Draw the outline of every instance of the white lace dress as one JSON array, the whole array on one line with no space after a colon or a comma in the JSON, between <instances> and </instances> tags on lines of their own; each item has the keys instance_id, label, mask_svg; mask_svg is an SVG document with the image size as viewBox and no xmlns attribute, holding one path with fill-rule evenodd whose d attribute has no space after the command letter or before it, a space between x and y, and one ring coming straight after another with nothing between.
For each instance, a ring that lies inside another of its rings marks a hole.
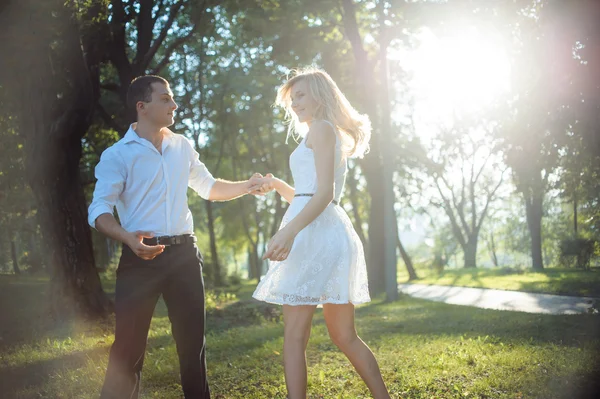
<instances>
[{"instance_id":1,"label":"white lace dress","mask_svg":"<svg viewBox=\"0 0 600 399\"><path fill-rule=\"evenodd\" d=\"M259 300L276 304L297 305L343 304L348 303L358 304L370 301L363 247L361 242L344 210L338 205L331 203L320 215L297 235L288 257L282 261L269 261L269 269L256 288L253 297ZM316 169L312 149L307 148L304 138L290 157L290 166L294 182L296 194L315 194L317 186ZM342 158L341 143L339 136L336 140L335 171L335 198L338 203L344 187L347 168L347 160ZM297 216L312 197L307 196L295 197L284 215L280 229Z\"/></svg>"}]
</instances>

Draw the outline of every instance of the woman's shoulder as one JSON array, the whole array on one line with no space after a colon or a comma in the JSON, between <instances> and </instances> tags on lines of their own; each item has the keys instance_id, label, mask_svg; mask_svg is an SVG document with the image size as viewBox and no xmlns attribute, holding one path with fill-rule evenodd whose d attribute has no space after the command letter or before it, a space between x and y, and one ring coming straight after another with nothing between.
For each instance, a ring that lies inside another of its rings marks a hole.
<instances>
[{"instance_id":1,"label":"woman's shoulder","mask_svg":"<svg viewBox=\"0 0 600 399\"><path fill-rule=\"evenodd\" d=\"M327 146L336 144L338 140L337 132L334 125L330 122L325 120L319 120L311 123L306 139L310 142L311 147L315 145L322 145Z\"/></svg>"},{"instance_id":2,"label":"woman's shoulder","mask_svg":"<svg viewBox=\"0 0 600 399\"><path fill-rule=\"evenodd\" d=\"M316 131L323 134L339 138L339 130L335 124L330 121L326 120L315 120L311 125L308 132L309 133Z\"/></svg>"}]
</instances>

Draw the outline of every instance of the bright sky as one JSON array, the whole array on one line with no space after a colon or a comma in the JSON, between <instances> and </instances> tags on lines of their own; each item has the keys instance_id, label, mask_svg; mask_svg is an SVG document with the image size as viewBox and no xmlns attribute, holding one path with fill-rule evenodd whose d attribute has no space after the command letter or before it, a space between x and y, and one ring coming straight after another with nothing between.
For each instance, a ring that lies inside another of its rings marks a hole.
<instances>
[{"instance_id":1,"label":"bright sky","mask_svg":"<svg viewBox=\"0 0 600 399\"><path fill-rule=\"evenodd\" d=\"M415 96L416 104L415 122L421 130L428 125L436 125L440 122L446 123L451 121L455 113L465 115L479 111L498 97L509 90L510 65L506 52L497 38L485 35L472 28L449 36L437 37L428 29L423 29L419 35L421 44L415 49L403 49L389 52L390 68L395 64L400 66L412 76L410 87Z\"/></svg>"}]
</instances>

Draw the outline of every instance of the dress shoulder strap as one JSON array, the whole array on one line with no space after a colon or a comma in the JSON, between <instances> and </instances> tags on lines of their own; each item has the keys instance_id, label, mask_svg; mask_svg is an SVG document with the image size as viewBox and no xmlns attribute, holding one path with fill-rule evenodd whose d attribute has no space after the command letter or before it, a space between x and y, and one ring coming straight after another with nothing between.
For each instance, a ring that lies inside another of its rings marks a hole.
<instances>
[{"instance_id":1,"label":"dress shoulder strap","mask_svg":"<svg viewBox=\"0 0 600 399\"><path fill-rule=\"evenodd\" d=\"M321 120L324 122L330 125L334 130L334 131L338 131L337 130L334 124L331 122L327 120Z\"/></svg>"}]
</instances>

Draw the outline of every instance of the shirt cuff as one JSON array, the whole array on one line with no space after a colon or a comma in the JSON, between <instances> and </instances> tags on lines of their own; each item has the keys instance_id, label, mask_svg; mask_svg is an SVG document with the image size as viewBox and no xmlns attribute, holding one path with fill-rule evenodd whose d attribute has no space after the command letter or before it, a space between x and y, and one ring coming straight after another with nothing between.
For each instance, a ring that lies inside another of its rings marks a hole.
<instances>
[{"instance_id":1,"label":"shirt cuff","mask_svg":"<svg viewBox=\"0 0 600 399\"><path fill-rule=\"evenodd\" d=\"M208 200L209 200L211 191L213 187L216 182L216 179L215 179L211 176L207 183L202 185L204 186L198 192L198 193L203 199Z\"/></svg>"},{"instance_id":2,"label":"shirt cuff","mask_svg":"<svg viewBox=\"0 0 600 399\"><path fill-rule=\"evenodd\" d=\"M96 227L96 219L101 215L105 213L109 214L114 215L114 207L108 204L95 204L97 205L92 204L89 209L88 216L88 222L91 227L97 230Z\"/></svg>"}]
</instances>

